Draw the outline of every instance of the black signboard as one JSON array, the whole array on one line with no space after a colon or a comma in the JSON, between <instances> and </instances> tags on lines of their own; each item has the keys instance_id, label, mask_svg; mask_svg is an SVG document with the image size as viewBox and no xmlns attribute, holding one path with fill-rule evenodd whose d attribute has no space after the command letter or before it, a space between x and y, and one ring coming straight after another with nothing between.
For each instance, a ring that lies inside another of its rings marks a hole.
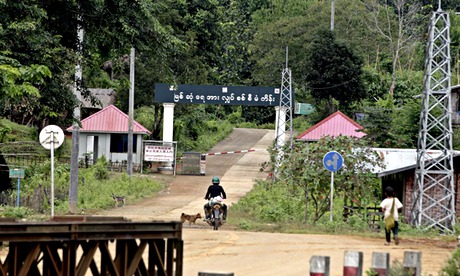
<instances>
[{"instance_id":1,"label":"black signboard","mask_svg":"<svg viewBox=\"0 0 460 276\"><path fill-rule=\"evenodd\" d=\"M186 104L210 104L233 105L264 106L278 106L280 98L280 89L273 87L255 87L233 86L203 85L194 85L180 84L176 86L162 83L157 83L155 86L155 102L175 103Z\"/></svg>"}]
</instances>

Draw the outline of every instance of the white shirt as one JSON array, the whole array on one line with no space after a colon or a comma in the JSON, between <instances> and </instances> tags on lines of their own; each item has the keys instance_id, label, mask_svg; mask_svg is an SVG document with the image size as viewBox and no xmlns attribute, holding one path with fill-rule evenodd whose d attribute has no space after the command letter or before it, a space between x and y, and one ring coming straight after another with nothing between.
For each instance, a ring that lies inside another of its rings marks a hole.
<instances>
[{"instance_id":1,"label":"white shirt","mask_svg":"<svg viewBox=\"0 0 460 276\"><path fill-rule=\"evenodd\" d=\"M394 214L393 214L395 222L396 220L397 222L399 217L398 214L398 209L402 208L403 206L403 205L399 200L399 199L395 197L390 197L392 198L387 198L382 201L380 205L380 207L384 209L384 218L386 218L390 216L390 213L393 202L393 199L395 199L394 204Z\"/></svg>"}]
</instances>

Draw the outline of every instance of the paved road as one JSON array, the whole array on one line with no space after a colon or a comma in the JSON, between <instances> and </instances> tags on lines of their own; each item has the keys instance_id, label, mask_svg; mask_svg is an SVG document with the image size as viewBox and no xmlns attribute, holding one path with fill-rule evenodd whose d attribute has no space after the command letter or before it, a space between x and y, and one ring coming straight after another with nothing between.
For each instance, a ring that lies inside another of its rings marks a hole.
<instances>
[{"instance_id":1,"label":"paved road","mask_svg":"<svg viewBox=\"0 0 460 276\"><path fill-rule=\"evenodd\" d=\"M313 255L330 256L331 264L331 276L342 275L344 253L349 250L354 251L362 251L364 255L363 269L368 270L371 265L373 252L390 252L390 261L398 260L402 262L405 251L418 250L422 252L422 275L437 275L445 261L454 249L456 244L434 241L423 241L409 240L401 233L401 244L397 246L383 246L384 237L377 239L336 235L310 235L265 233L234 231L224 226L216 232L200 220L197 226L188 227L184 225L183 233L184 245L184 276L194 276L201 272L232 272L236 275L308 275L310 270L309 261ZM169 189L155 197L142 201L141 203L107 211L103 215L123 216L135 220L178 220L182 212L189 213L202 212L204 194L214 175L220 176L229 198L226 203L230 205L252 188L253 180L257 178L265 178L268 174L259 172L260 164L269 158L267 151L258 151L250 153L209 156L207 160L206 176L176 176ZM231 135L211 150L213 152L252 149L265 149L271 146L274 139L274 131L246 129L235 129Z\"/></svg>"}]
</instances>

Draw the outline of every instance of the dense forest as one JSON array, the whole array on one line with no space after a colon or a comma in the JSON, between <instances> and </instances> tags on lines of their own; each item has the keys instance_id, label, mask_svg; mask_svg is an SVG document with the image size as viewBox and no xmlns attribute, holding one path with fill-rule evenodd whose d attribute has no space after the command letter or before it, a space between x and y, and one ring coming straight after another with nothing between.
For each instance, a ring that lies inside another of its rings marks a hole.
<instances>
[{"instance_id":1,"label":"dense forest","mask_svg":"<svg viewBox=\"0 0 460 276\"><path fill-rule=\"evenodd\" d=\"M369 137L381 147L415 147L418 133L420 110L420 95L422 91L426 42L430 14L438 9L438 0L335 0L334 24L331 28L331 0L105 0L42 0L0 1L0 117L39 129L48 124L55 124L65 128L75 122L73 110L80 103L73 92L76 63L84 69L80 92L83 98L95 100L86 88L113 88L116 92L116 105L124 111L128 112L129 68L127 57L132 47L136 48L135 104L135 118L152 131L151 139L161 140L162 106L154 101L154 83L280 86L282 69L288 64L291 69L296 102L312 103L316 112L307 116L299 116L294 119L314 124L338 109L353 118L355 113L368 113L367 119L362 122ZM175 107L175 123L174 140L192 139L200 132L205 120L216 121L232 118L239 122L274 123L275 112L266 108L200 105L180 105ZM442 9L450 13L452 86L460 82L460 3L456 0L442 0ZM83 42L79 43L78 30L84 30Z\"/></svg>"}]
</instances>

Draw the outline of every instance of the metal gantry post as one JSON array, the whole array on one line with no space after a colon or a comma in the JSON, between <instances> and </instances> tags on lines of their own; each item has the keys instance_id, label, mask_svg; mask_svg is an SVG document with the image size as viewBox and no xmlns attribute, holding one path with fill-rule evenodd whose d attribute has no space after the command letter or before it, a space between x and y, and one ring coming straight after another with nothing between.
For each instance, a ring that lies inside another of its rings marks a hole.
<instances>
[{"instance_id":1,"label":"metal gantry post","mask_svg":"<svg viewBox=\"0 0 460 276\"><path fill-rule=\"evenodd\" d=\"M431 14L427 51L421 108L419 137L417 147L417 167L415 173L415 178L411 219L412 224L418 227L429 228L436 228L443 232L451 231L456 219L455 207L453 163L452 127L451 104L451 89L450 44L449 31L450 25L448 13L442 11L439 4L439 9Z\"/></svg>"},{"instance_id":2,"label":"metal gantry post","mask_svg":"<svg viewBox=\"0 0 460 276\"><path fill-rule=\"evenodd\" d=\"M282 76L279 107L277 108L276 125L276 143L275 148L277 155L276 159L275 172L273 177L277 177L278 168L282 161L284 154L284 148L286 139L286 135L288 135L289 143L289 149L292 150L293 143L292 126L293 95L292 90L292 76L291 71L288 67L288 51L286 47L286 66L282 72Z\"/></svg>"}]
</instances>

